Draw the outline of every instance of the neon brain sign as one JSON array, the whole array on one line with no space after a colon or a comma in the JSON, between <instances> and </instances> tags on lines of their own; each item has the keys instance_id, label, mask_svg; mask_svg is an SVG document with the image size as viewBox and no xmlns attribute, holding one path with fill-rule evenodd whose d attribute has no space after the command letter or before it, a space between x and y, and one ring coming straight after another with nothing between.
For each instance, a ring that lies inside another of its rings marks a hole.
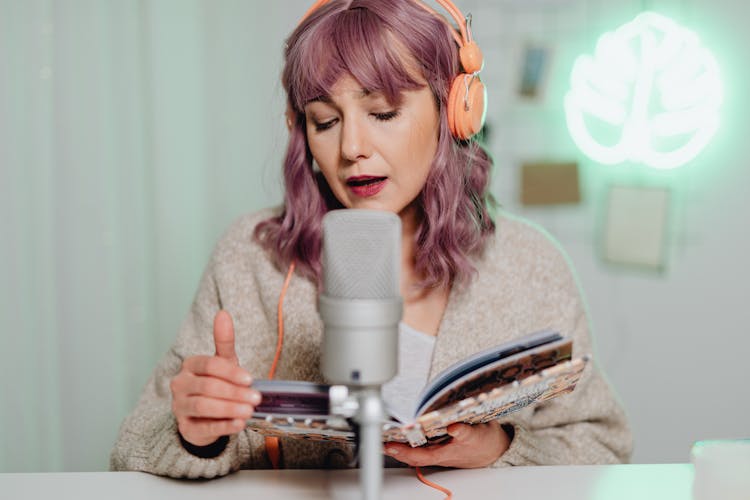
<instances>
[{"instance_id":1,"label":"neon brain sign","mask_svg":"<svg viewBox=\"0 0 750 500\"><path fill-rule=\"evenodd\" d=\"M712 54L702 46L696 34L660 14L645 12L615 31L604 34L597 42L594 55L583 55L575 61L571 77L571 87L565 98L566 119L570 134L582 152L597 162L613 165L630 161L662 169L676 168L690 161L703 150L713 137L719 126L719 110L722 100L722 88L717 64Z\"/></svg>"}]
</instances>

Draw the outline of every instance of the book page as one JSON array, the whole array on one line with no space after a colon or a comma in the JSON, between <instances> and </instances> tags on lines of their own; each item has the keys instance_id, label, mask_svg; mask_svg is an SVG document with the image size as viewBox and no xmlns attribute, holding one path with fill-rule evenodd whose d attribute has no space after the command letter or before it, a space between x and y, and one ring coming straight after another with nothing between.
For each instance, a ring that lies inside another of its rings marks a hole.
<instances>
[{"instance_id":1,"label":"book page","mask_svg":"<svg viewBox=\"0 0 750 500\"><path fill-rule=\"evenodd\" d=\"M522 351L479 367L447 383L429 399L423 401L417 409L417 416L436 410L453 403L491 390L498 387L522 380L545 369L572 358L572 343L570 339L561 338L558 340L543 344L531 349Z\"/></svg>"},{"instance_id":2,"label":"book page","mask_svg":"<svg viewBox=\"0 0 750 500\"><path fill-rule=\"evenodd\" d=\"M436 338L416 330L403 323L399 327L398 358L398 374L392 379L382 386L382 397L388 414L396 420L403 423L407 423L413 420L420 394L426 384L429 373Z\"/></svg>"},{"instance_id":3,"label":"book page","mask_svg":"<svg viewBox=\"0 0 750 500\"><path fill-rule=\"evenodd\" d=\"M422 407L424 402L431 399L448 385L483 366L526 350L561 339L561 335L557 331L545 330L524 336L479 352L452 365L437 375L430 381L420 397L419 407Z\"/></svg>"}]
</instances>

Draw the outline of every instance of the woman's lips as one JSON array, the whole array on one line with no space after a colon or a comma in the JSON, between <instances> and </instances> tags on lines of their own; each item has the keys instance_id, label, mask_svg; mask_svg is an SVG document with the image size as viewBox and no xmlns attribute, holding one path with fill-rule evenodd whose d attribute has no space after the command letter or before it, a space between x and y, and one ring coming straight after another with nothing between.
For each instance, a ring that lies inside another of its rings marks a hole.
<instances>
[{"instance_id":1,"label":"woman's lips","mask_svg":"<svg viewBox=\"0 0 750 500\"><path fill-rule=\"evenodd\" d=\"M387 182L387 177L365 176L354 176L348 178L346 181L347 186L354 195L364 198L373 196L379 193L385 186Z\"/></svg>"}]
</instances>

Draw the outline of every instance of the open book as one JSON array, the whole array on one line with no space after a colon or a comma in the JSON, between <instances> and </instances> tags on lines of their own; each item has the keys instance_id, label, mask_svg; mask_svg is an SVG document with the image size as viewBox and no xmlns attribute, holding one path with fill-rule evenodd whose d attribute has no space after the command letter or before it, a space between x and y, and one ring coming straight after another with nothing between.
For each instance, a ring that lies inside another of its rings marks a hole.
<instances>
[{"instance_id":1,"label":"open book","mask_svg":"<svg viewBox=\"0 0 750 500\"><path fill-rule=\"evenodd\" d=\"M445 438L448 425L456 422L481 423L496 419L535 403L539 403L572 391L579 379L588 360L588 356L572 359L572 341L553 331L542 331L500 345L476 354L453 365L432 379L421 393L414 415L408 418L391 415L383 424L383 441L405 442L418 446ZM356 437L354 424L348 419L331 413L329 394L332 386L299 381L256 380L252 385L260 391L263 397L254 414L247 422L247 427L264 435L319 440L353 441Z\"/></svg>"}]
</instances>

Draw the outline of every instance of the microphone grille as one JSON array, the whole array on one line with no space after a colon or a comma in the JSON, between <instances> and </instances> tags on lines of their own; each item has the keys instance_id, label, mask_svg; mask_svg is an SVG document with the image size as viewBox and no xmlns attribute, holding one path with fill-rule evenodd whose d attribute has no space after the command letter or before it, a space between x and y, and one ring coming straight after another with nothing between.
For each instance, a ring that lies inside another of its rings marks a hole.
<instances>
[{"instance_id":1,"label":"microphone grille","mask_svg":"<svg viewBox=\"0 0 750 500\"><path fill-rule=\"evenodd\" d=\"M355 209L343 209L328 212L323 219L323 246L322 259L324 292L327 296L348 299L382 299L400 296L401 232L401 222L398 216L390 212L373 210Z\"/></svg>"}]
</instances>

